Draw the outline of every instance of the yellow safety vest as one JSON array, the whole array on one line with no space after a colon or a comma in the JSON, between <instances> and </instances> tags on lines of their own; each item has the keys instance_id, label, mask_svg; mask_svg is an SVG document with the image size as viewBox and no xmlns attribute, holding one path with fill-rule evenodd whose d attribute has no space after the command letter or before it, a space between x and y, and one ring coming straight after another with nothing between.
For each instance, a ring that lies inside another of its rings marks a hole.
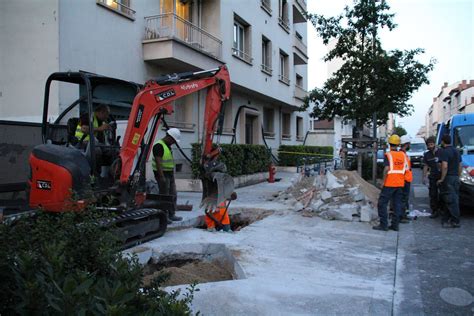
<instances>
[{"instance_id":1,"label":"yellow safety vest","mask_svg":"<svg viewBox=\"0 0 474 316\"><path fill-rule=\"evenodd\" d=\"M80 141L82 138L84 134L82 131L82 127L81 122L79 122L76 128L75 137ZM94 113L93 118L93 128L95 129L99 127L99 123ZM88 132L87 134L84 138L83 141L89 141L90 137ZM97 132L94 132L94 135L97 135Z\"/></svg>"},{"instance_id":2,"label":"yellow safety vest","mask_svg":"<svg viewBox=\"0 0 474 316\"><path fill-rule=\"evenodd\" d=\"M168 146L167 146L163 140L159 140L154 144L161 144L164 150L163 156L161 162L161 167L163 171L174 171L175 166L173 157L172 152ZM156 159L152 159L152 170L157 171L156 163Z\"/></svg>"}]
</instances>

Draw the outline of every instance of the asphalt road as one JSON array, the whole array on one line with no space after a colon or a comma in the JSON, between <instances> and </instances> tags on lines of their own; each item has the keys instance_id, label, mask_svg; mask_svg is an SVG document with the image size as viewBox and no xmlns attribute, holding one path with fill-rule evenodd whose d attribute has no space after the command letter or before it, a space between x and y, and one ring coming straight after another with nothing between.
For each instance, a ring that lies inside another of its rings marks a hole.
<instances>
[{"instance_id":1,"label":"asphalt road","mask_svg":"<svg viewBox=\"0 0 474 316\"><path fill-rule=\"evenodd\" d=\"M463 212L461 220L461 228L442 228L440 219L419 218L407 224L401 224L398 240L398 248L395 286L394 307L394 315L474 315L474 213ZM411 200L414 209L429 211L428 188L421 184L421 169L414 169L414 180L412 185Z\"/></svg>"}]
</instances>

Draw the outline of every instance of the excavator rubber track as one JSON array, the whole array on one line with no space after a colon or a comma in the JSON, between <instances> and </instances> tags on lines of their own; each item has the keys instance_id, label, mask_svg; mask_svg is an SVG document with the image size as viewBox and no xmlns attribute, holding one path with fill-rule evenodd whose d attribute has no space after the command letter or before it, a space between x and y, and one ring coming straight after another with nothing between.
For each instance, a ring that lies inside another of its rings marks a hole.
<instances>
[{"instance_id":1,"label":"excavator rubber track","mask_svg":"<svg viewBox=\"0 0 474 316\"><path fill-rule=\"evenodd\" d=\"M99 220L98 223L101 227L115 227L115 232L121 243L120 249L127 249L144 242L163 236L167 228L167 213L159 209L147 208L127 211L119 215L110 218ZM33 217L40 211L34 210L30 210L30 211L3 216L2 221L4 223L11 224L18 220L28 217Z\"/></svg>"},{"instance_id":2,"label":"excavator rubber track","mask_svg":"<svg viewBox=\"0 0 474 316\"><path fill-rule=\"evenodd\" d=\"M167 214L163 210L150 208L145 208L143 209L131 210L123 213L112 218L101 221L100 225L105 227L114 226L115 228L115 232L122 243L121 250L126 249L147 241L163 236L167 228Z\"/></svg>"}]
</instances>

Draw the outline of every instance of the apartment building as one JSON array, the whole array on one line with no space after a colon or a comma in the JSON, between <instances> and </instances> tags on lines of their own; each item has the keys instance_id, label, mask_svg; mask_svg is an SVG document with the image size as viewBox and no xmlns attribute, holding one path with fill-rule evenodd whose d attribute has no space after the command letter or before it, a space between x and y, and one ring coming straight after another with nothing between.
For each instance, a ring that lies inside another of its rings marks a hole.
<instances>
[{"instance_id":1,"label":"apartment building","mask_svg":"<svg viewBox=\"0 0 474 316\"><path fill-rule=\"evenodd\" d=\"M0 66L0 118L7 120L39 121L41 117L44 83L49 74L57 71L82 70L140 83L162 74L207 69L226 64L230 70L232 85L232 97L226 110L223 142L229 142L234 138L237 143L260 144L266 143L275 150L280 144L302 144L308 125L307 113L296 111L307 93L307 24L303 14L306 9L305 0L41 0L6 0L0 2ZM182 129L184 148L201 138L205 96L205 91L183 98L175 103L175 113L168 118L168 124ZM52 93L50 107L56 115L78 97L80 92L65 86L58 86Z\"/></svg>"},{"instance_id":2,"label":"apartment building","mask_svg":"<svg viewBox=\"0 0 474 316\"><path fill-rule=\"evenodd\" d=\"M450 85L446 82L445 82L437 96L433 98L433 101L425 117L426 136L436 135L437 128L438 124L447 120L454 114L465 113L470 113L474 112L474 80L463 80Z\"/></svg>"}]
</instances>

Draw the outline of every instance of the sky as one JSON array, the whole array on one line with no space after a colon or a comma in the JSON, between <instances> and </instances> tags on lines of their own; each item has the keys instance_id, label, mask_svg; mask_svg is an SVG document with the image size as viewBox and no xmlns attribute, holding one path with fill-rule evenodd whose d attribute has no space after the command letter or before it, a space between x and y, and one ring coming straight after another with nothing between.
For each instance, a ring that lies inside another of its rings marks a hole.
<instances>
[{"instance_id":1,"label":"sky","mask_svg":"<svg viewBox=\"0 0 474 316\"><path fill-rule=\"evenodd\" d=\"M444 82L451 84L465 79L467 80L474 79L474 0L388 0L387 2L391 8L390 12L395 14L394 22L399 26L390 32L382 30L380 36L385 50L396 49L405 50L419 48L425 49L425 53L418 59L426 64L432 58L437 60L434 70L427 75L431 83L414 92L409 103L414 105L414 112L411 116L396 119L397 125L403 126L411 137L415 136L419 129L425 123L425 114L432 103L433 97L437 96ZM322 60L327 51L312 25L308 22L308 52L309 56L308 69L308 88L322 87L327 78L327 66ZM352 0L306 0L308 12L320 14L326 16L335 16L341 14L345 5L353 4Z\"/></svg>"}]
</instances>

